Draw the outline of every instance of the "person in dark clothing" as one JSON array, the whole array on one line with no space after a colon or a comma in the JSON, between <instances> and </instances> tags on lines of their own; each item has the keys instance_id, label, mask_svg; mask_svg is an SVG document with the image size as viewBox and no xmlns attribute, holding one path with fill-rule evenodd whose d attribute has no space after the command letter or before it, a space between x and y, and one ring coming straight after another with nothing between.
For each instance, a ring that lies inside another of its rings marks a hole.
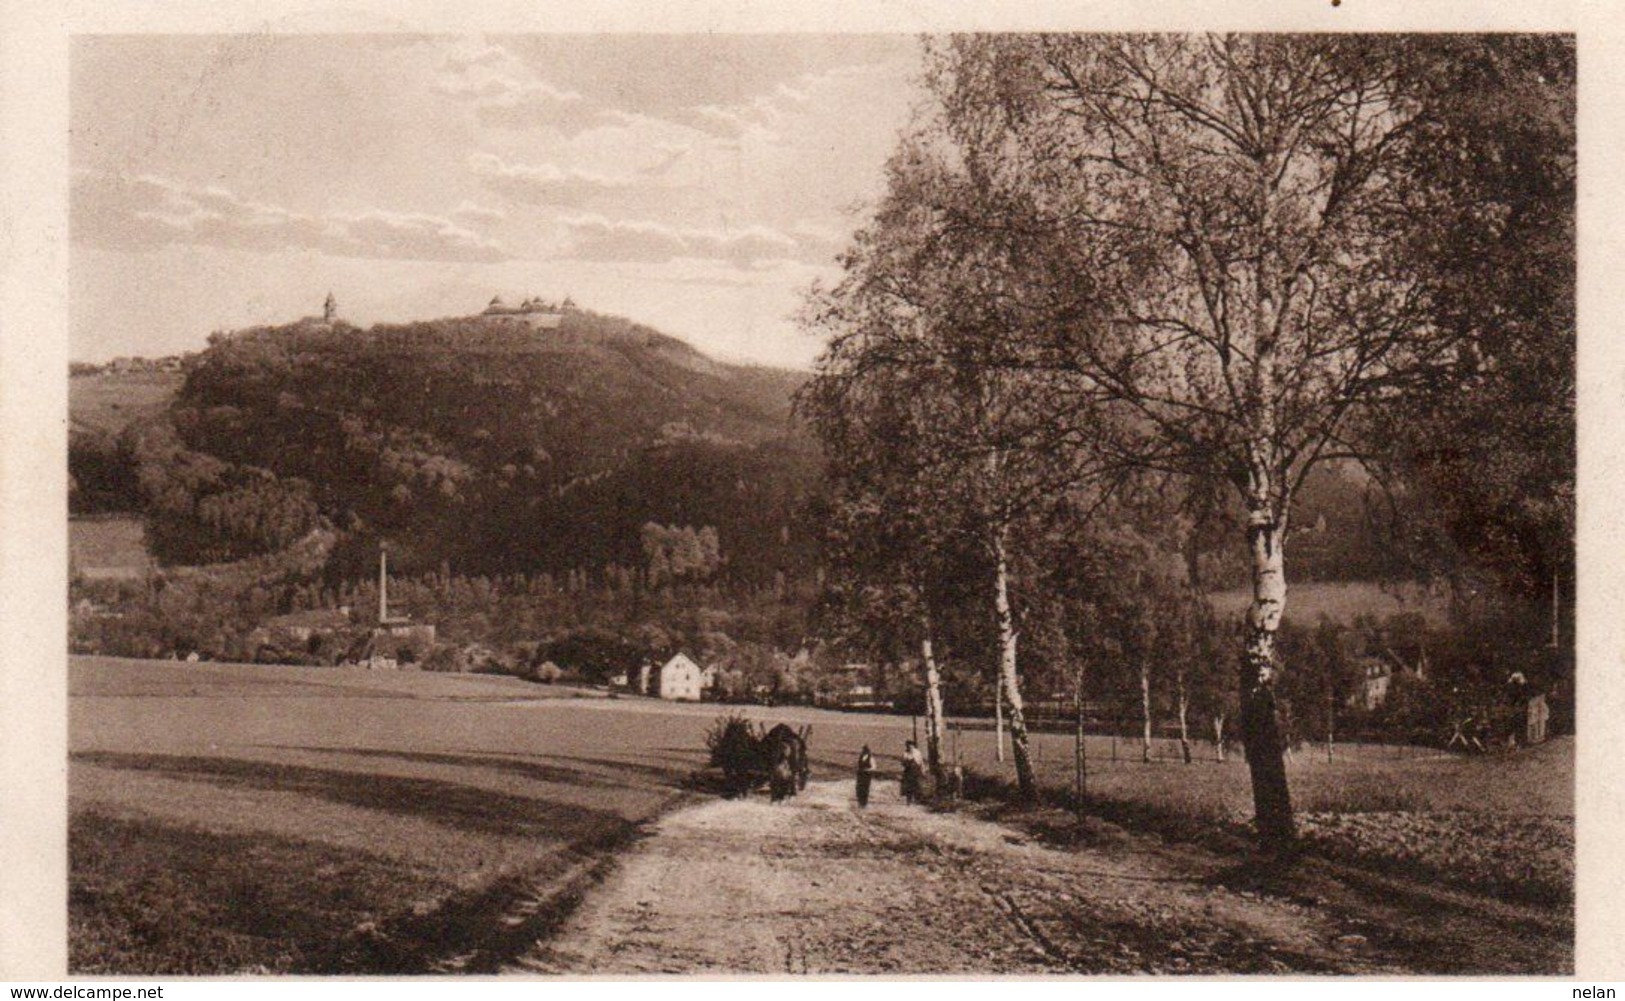
<instances>
[{"instance_id":1,"label":"person in dark clothing","mask_svg":"<svg viewBox=\"0 0 1625 1001\"><path fill-rule=\"evenodd\" d=\"M911 804L923 798L924 762L917 745L912 739L905 742L905 750L902 758L903 770L901 784L901 790L904 801Z\"/></svg>"},{"instance_id":2,"label":"person in dark clothing","mask_svg":"<svg viewBox=\"0 0 1625 1001\"><path fill-rule=\"evenodd\" d=\"M868 745L864 745L858 758L856 784L858 804L861 808L867 805L873 774L875 770L873 755Z\"/></svg>"}]
</instances>

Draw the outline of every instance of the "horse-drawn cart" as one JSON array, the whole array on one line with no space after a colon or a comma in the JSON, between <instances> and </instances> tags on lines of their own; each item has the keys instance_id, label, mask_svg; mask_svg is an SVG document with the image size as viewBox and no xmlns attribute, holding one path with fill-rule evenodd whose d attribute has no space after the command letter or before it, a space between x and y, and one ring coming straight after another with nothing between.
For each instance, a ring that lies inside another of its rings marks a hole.
<instances>
[{"instance_id":1,"label":"horse-drawn cart","mask_svg":"<svg viewBox=\"0 0 1625 1001\"><path fill-rule=\"evenodd\" d=\"M727 796L744 796L764 784L769 786L772 802L778 802L805 787L810 771L807 753L807 739L811 725L796 730L781 722L768 730L742 716L728 716L718 720L707 735L711 766L722 769Z\"/></svg>"}]
</instances>

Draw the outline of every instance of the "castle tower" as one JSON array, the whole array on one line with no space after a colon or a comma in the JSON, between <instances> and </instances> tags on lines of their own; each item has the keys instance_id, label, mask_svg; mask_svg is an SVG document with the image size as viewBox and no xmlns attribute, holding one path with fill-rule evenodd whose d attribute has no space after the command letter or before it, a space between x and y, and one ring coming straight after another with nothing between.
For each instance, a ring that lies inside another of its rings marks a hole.
<instances>
[{"instance_id":1,"label":"castle tower","mask_svg":"<svg viewBox=\"0 0 1625 1001\"><path fill-rule=\"evenodd\" d=\"M323 319L325 323L332 324L337 320L337 306L336 299L331 290L327 295L324 304Z\"/></svg>"}]
</instances>

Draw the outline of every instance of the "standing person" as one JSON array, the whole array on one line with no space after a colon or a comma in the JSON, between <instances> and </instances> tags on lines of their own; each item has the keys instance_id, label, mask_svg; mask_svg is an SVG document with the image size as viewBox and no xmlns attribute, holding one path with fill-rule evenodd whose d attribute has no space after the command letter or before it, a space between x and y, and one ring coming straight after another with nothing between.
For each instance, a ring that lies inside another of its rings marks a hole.
<instances>
[{"instance_id":1,"label":"standing person","mask_svg":"<svg viewBox=\"0 0 1625 1001\"><path fill-rule=\"evenodd\" d=\"M924 769L924 762L915 741L907 739L902 759L903 769L901 784L902 795L906 802L911 804L922 797L922 788Z\"/></svg>"},{"instance_id":2,"label":"standing person","mask_svg":"<svg viewBox=\"0 0 1625 1001\"><path fill-rule=\"evenodd\" d=\"M868 745L864 745L858 758L856 785L858 805L862 808L867 806L873 773L875 769L873 755Z\"/></svg>"}]
</instances>

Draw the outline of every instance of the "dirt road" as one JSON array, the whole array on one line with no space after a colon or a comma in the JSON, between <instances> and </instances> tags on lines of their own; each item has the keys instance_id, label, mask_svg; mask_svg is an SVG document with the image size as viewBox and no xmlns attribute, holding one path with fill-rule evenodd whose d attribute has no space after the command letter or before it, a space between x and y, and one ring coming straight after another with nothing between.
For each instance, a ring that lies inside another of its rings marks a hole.
<instances>
[{"instance_id":1,"label":"dirt road","mask_svg":"<svg viewBox=\"0 0 1625 1001\"><path fill-rule=\"evenodd\" d=\"M901 804L894 783L881 784L867 811L856 808L850 783L814 783L794 801L772 806L764 797L707 803L666 816L550 940L510 966L510 973L624 974L925 974L1402 972L1402 967L1372 953L1368 937L1312 905L1220 886L1209 874L1121 836L1094 846L1049 847L1001 824Z\"/></svg>"}]
</instances>

